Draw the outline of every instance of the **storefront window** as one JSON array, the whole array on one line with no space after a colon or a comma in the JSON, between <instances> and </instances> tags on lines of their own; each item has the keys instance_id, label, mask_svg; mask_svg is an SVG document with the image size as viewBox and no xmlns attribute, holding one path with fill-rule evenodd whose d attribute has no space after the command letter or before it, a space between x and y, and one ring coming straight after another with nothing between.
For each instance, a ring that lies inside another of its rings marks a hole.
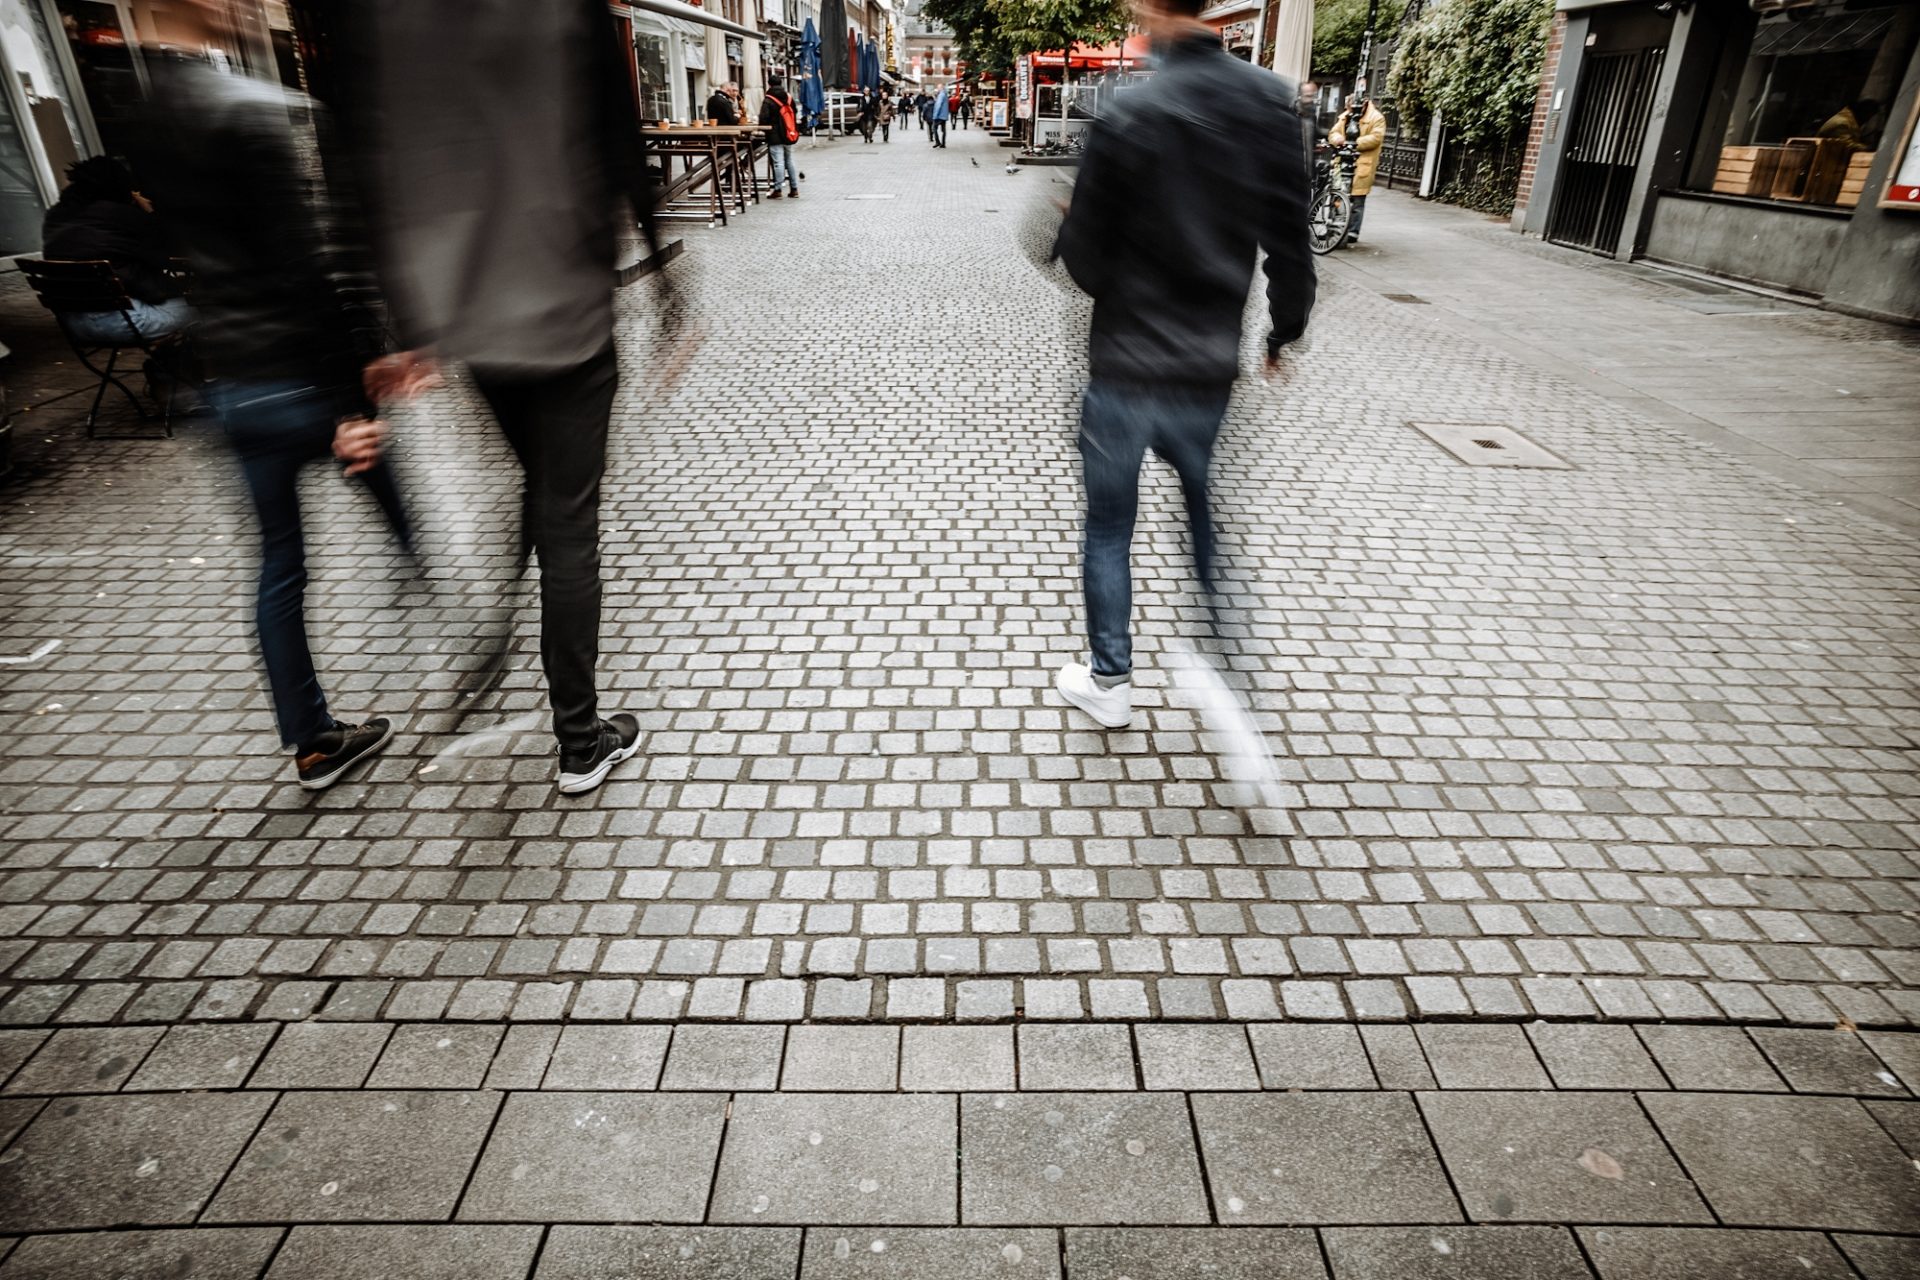
<instances>
[{"instance_id":1,"label":"storefront window","mask_svg":"<svg viewBox=\"0 0 1920 1280\"><path fill-rule=\"evenodd\" d=\"M1762 9L1745 60L1733 59L1725 66L1702 150L1712 153L1712 168L1695 173L1714 192L1818 206L1854 207L1861 197L1866 173L1888 123L1889 108L1920 34L1920 2L1870 4L1855 0L1813 0L1783 5L1777 0L1761 0L1754 7ZM1709 136L1719 133L1717 153Z\"/></svg>"},{"instance_id":2,"label":"storefront window","mask_svg":"<svg viewBox=\"0 0 1920 1280\"><path fill-rule=\"evenodd\" d=\"M643 118L652 121L671 120L674 115L667 38L638 29L635 36L638 88Z\"/></svg>"}]
</instances>

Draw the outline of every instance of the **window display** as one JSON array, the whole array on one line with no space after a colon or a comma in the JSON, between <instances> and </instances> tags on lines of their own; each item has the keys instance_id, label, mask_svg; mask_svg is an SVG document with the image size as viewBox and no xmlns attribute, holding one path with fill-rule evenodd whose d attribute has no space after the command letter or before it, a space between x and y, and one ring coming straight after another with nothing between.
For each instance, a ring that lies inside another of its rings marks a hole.
<instances>
[{"instance_id":1,"label":"window display","mask_svg":"<svg viewBox=\"0 0 1920 1280\"><path fill-rule=\"evenodd\" d=\"M1720 95L1726 114L1709 185L1719 193L1822 206L1854 207L1861 197L1866 174L1889 123L1886 113L1920 34L1920 3L1861 4L1859 0L1802 0L1798 3L1764 3L1745 62L1732 62Z\"/></svg>"}]
</instances>

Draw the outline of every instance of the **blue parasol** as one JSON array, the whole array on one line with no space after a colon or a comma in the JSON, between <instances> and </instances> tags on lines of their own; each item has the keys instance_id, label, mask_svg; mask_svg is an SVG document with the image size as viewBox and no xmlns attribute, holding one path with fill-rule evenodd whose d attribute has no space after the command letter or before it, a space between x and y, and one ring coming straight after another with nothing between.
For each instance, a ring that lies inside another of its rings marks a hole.
<instances>
[{"instance_id":1,"label":"blue parasol","mask_svg":"<svg viewBox=\"0 0 1920 1280\"><path fill-rule=\"evenodd\" d=\"M801 40L798 71L797 103L804 118L809 121L816 120L824 107L824 95L821 79L821 42L812 18L806 18Z\"/></svg>"}]
</instances>

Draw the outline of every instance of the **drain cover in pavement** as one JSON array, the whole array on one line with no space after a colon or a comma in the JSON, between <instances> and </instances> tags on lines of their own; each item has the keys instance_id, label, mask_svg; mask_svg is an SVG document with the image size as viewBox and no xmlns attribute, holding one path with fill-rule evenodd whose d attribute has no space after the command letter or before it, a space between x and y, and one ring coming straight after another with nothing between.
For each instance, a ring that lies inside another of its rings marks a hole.
<instances>
[{"instance_id":1,"label":"drain cover in pavement","mask_svg":"<svg viewBox=\"0 0 1920 1280\"><path fill-rule=\"evenodd\" d=\"M1440 423L1415 421L1408 424L1463 462L1473 466L1557 469L1572 469L1570 464L1508 427L1482 423Z\"/></svg>"},{"instance_id":2,"label":"drain cover in pavement","mask_svg":"<svg viewBox=\"0 0 1920 1280\"><path fill-rule=\"evenodd\" d=\"M852 194L841 197L846 200L860 201L869 200L890 200L895 199L896 195L892 193L880 194L873 194Z\"/></svg>"}]
</instances>

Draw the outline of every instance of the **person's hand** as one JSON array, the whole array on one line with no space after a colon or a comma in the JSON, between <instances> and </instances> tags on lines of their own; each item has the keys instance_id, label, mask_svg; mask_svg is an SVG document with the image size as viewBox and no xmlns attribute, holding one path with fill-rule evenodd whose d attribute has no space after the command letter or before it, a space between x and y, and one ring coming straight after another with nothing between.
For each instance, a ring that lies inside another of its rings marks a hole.
<instances>
[{"instance_id":1,"label":"person's hand","mask_svg":"<svg viewBox=\"0 0 1920 1280\"><path fill-rule=\"evenodd\" d=\"M1284 349L1280 351L1269 351L1263 362L1262 375L1267 382L1277 385L1284 385L1290 380L1290 370L1284 360Z\"/></svg>"},{"instance_id":2,"label":"person's hand","mask_svg":"<svg viewBox=\"0 0 1920 1280\"><path fill-rule=\"evenodd\" d=\"M140 192L136 191L131 193L134 204L144 212L150 214L154 213L154 207L150 199Z\"/></svg>"},{"instance_id":3,"label":"person's hand","mask_svg":"<svg viewBox=\"0 0 1920 1280\"><path fill-rule=\"evenodd\" d=\"M426 351L405 351L381 357L368 364L363 372L363 384L366 395L377 405L392 400L405 400L441 385L443 381L436 362Z\"/></svg>"},{"instance_id":4,"label":"person's hand","mask_svg":"<svg viewBox=\"0 0 1920 1280\"><path fill-rule=\"evenodd\" d=\"M337 424L333 447L335 457L348 464L343 471L346 476L355 476L371 469L381 458L388 431L387 423L380 418L344 418Z\"/></svg>"}]
</instances>

